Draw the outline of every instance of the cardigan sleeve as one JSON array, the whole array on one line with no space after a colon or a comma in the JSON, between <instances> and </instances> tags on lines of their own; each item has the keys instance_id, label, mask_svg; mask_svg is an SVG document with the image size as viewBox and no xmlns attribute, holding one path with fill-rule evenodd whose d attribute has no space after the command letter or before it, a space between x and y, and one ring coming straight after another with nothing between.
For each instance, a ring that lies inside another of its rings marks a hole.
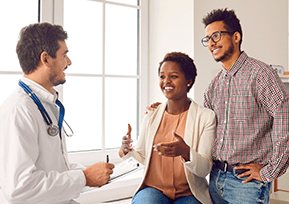
<instances>
[{"instance_id":1,"label":"cardigan sleeve","mask_svg":"<svg viewBox=\"0 0 289 204\"><path fill-rule=\"evenodd\" d=\"M197 148L190 147L190 161L185 162L183 159L183 161L188 170L195 174L196 176L201 177L205 177L210 173L212 165L212 160L211 155L212 145L215 138L216 132L216 121L214 112L208 109L204 109L205 113L201 115L198 121L194 121L199 124L191 124L201 129L198 130L199 134L198 136L197 134L198 140L194 140L198 142L197 147Z\"/></svg>"}]
</instances>

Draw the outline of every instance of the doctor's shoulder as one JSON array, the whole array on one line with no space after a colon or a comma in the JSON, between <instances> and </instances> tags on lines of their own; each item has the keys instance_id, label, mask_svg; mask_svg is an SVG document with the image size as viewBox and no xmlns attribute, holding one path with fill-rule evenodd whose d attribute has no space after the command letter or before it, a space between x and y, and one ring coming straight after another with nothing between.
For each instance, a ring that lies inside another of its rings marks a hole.
<instances>
[{"instance_id":1,"label":"doctor's shoulder","mask_svg":"<svg viewBox=\"0 0 289 204\"><path fill-rule=\"evenodd\" d=\"M18 88L16 89L15 89L13 93L1 104L0 109L0 117L5 117L5 115L13 117L15 116L16 117L21 115L25 115L28 117L34 115L30 113L35 113L37 110L37 106L34 105L36 104L31 103L31 99L29 98L27 94L23 93L23 91Z\"/></svg>"}]
</instances>

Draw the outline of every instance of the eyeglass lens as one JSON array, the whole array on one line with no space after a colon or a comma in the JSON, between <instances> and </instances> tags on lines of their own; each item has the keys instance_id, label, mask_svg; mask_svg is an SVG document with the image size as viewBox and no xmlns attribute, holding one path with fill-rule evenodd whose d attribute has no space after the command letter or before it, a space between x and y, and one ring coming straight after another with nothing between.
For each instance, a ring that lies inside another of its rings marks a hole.
<instances>
[{"instance_id":1,"label":"eyeglass lens","mask_svg":"<svg viewBox=\"0 0 289 204\"><path fill-rule=\"evenodd\" d=\"M210 37L207 37L207 36L202 39L202 43L206 48L209 44L209 40L212 39L212 41L216 43L216 42L220 41L221 37L221 34L220 36L221 32L220 31L216 31L218 32L214 32Z\"/></svg>"}]
</instances>

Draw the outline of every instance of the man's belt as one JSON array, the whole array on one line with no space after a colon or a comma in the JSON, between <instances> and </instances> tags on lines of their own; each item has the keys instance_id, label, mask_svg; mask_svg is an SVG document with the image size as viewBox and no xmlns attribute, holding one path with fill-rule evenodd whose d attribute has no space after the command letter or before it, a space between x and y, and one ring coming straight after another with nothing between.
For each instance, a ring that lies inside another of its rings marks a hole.
<instances>
[{"instance_id":1,"label":"man's belt","mask_svg":"<svg viewBox=\"0 0 289 204\"><path fill-rule=\"evenodd\" d=\"M226 173L227 171L231 172L235 172L237 174L241 174L249 170L246 169L235 169L234 171L234 167L237 165L232 165L228 164L225 160L224 162L218 160L214 160L214 163L215 167L222 171Z\"/></svg>"}]
</instances>

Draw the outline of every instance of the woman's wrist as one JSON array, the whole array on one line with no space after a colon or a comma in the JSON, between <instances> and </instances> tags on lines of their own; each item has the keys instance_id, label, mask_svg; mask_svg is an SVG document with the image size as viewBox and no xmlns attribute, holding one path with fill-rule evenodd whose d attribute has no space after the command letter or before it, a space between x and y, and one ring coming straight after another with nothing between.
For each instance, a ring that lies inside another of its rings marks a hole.
<instances>
[{"instance_id":1,"label":"woman's wrist","mask_svg":"<svg viewBox=\"0 0 289 204\"><path fill-rule=\"evenodd\" d=\"M188 161L190 161L190 147L188 146L186 146L184 153L185 154L182 154L183 159L187 162Z\"/></svg>"},{"instance_id":2,"label":"woman's wrist","mask_svg":"<svg viewBox=\"0 0 289 204\"><path fill-rule=\"evenodd\" d=\"M121 158L126 155L126 153L123 149L123 147L121 147L119 151L119 155Z\"/></svg>"}]
</instances>

